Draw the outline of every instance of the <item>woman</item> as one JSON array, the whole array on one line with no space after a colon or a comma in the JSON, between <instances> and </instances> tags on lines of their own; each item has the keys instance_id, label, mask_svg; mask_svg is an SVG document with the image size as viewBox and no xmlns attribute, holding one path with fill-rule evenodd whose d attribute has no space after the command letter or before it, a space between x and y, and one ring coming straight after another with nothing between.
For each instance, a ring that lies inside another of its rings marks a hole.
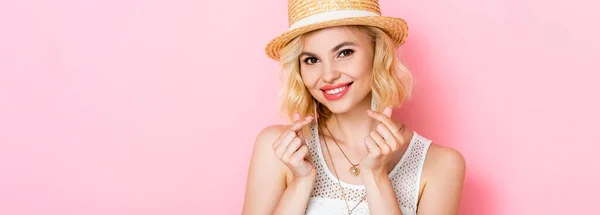
<instances>
[{"instance_id":1,"label":"woman","mask_svg":"<svg viewBox=\"0 0 600 215\"><path fill-rule=\"evenodd\" d=\"M392 108L400 106L405 99L409 98L412 88L411 74L397 61L394 51L406 41L407 27L403 19L381 16L377 0L328 0L324 1L290 0L288 4L290 29L269 43L266 50L268 56L280 62L285 79L283 109L293 121L288 125L275 125L264 128L257 137L249 169L243 214L437 214L457 214L465 175L465 161L459 152L433 143L392 118Z\"/></svg>"}]
</instances>

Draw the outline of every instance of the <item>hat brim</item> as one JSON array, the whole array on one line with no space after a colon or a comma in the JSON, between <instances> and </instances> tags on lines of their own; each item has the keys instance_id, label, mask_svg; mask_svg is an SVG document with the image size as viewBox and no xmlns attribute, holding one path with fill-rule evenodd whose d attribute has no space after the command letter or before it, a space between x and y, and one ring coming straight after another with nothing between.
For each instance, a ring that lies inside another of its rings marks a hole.
<instances>
[{"instance_id":1,"label":"hat brim","mask_svg":"<svg viewBox=\"0 0 600 215\"><path fill-rule=\"evenodd\" d=\"M358 17L346 18L317 23L287 31L273 39L266 45L265 50L267 56L275 60L280 60L279 51L288 44L291 40L300 35L313 31L329 27L352 25L361 25L378 27L388 34L394 43L395 46L398 47L405 43L408 33L408 27L405 20L396 17L380 16L371 16L367 17Z\"/></svg>"}]
</instances>

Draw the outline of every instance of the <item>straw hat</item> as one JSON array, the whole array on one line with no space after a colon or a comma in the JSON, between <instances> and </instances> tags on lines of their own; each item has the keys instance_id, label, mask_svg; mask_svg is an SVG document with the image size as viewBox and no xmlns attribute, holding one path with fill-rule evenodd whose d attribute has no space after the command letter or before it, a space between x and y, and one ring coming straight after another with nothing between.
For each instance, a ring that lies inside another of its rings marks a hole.
<instances>
[{"instance_id":1,"label":"straw hat","mask_svg":"<svg viewBox=\"0 0 600 215\"><path fill-rule=\"evenodd\" d=\"M288 19L289 27L287 31L273 39L268 43L265 49L267 55L274 60L279 60L279 50L289 43L291 40L300 35L311 31L329 27L345 25L364 25L378 27L388 34L398 48L405 42L407 35L408 27L405 21L401 18L382 16L380 10L378 0L288 0Z\"/></svg>"}]
</instances>

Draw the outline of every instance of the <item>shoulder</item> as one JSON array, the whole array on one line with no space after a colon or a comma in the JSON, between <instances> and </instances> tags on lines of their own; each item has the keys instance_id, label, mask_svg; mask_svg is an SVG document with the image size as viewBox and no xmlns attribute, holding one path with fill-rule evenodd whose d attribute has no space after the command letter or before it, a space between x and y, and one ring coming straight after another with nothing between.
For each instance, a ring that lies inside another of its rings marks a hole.
<instances>
[{"instance_id":1,"label":"shoulder","mask_svg":"<svg viewBox=\"0 0 600 215\"><path fill-rule=\"evenodd\" d=\"M256 138L255 145L255 147L265 147L269 146L270 147L273 142L279 137L286 127L285 125L276 124L274 125L270 125L265 127L260 130Z\"/></svg>"},{"instance_id":2,"label":"shoulder","mask_svg":"<svg viewBox=\"0 0 600 215\"><path fill-rule=\"evenodd\" d=\"M261 129L257 135L255 140L253 149L250 161L249 172L250 176L253 177L261 178L266 176L278 178L285 178L287 168L285 166L275 155L273 145L285 129L285 125L271 125Z\"/></svg>"},{"instance_id":3,"label":"shoulder","mask_svg":"<svg viewBox=\"0 0 600 215\"><path fill-rule=\"evenodd\" d=\"M261 160L261 163L268 163L272 168L277 167L276 169L286 169L284 164L275 156L274 149L274 144L285 130L288 126L276 124L267 126L261 129L257 135L255 140L253 153L252 158L254 160Z\"/></svg>"},{"instance_id":4,"label":"shoulder","mask_svg":"<svg viewBox=\"0 0 600 215\"><path fill-rule=\"evenodd\" d=\"M465 166L465 160L462 154L457 150L453 148L439 145L435 143L432 143L428 153L435 162L436 163L445 167L449 167L460 168L461 166Z\"/></svg>"},{"instance_id":5,"label":"shoulder","mask_svg":"<svg viewBox=\"0 0 600 215\"><path fill-rule=\"evenodd\" d=\"M462 154L457 150L451 147L447 147L432 143L427 152L423 168L421 182L421 190L419 197L418 210L425 214L458 214L458 210L465 178L465 160Z\"/></svg>"},{"instance_id":6,"label":"shoulder","mask_svg":"<svg viewBox=\"0 0 600 215\"><path fill-rule=\"evenodd\" d=\"M253 149L248 171L244 204L241 214L265 214L267 210L271 211L276 205L281 195L286 188L286 166L274 155L273 144L279 137L285 126L279 125L272 125L261 129L257 134Z\"/></svg>"},{"instance_id":7,"label":"shoulder","mask_svg":"<svg viewBox=\"0 0 600 215\"><path fill-rule=\"evenodd\" d=\"M259 131L257 135L254 143L254 147L252 155L253 159L267 160L272 163L280 160L275 156L274 151L274 144L282 133L283 133L286 127L285 125L281 125L275 124L277 125L270 125L263 128Z\"/></svg>"},{"instance_id":8,"label":"shoulder","mask_svg":"<svg viewBox=\"0 0 600 215\"><path fill-rule=\"evenodd\" d=\"M424 164L424 172L428 172L428 178L432 179L439 178L460 178L464 176L466 169L466 162L464 156L457 150L453 148L444 146L434 143L432 143L429 148L426 157Z\"/></svg>"},{"instance_id":9,"label":"shoulder","mask_svg":"<svg viewBox=\"0 0 600 215\"><path fill-rule=\"evenodd\" d=\"M253 163L257 164L259 165L251 165L251 169L255 168L266 169L275 174L284 178L288 183L291 173L284 163L276 157L274 149L274 144L281 135L287 129L287 125L275 124L267 126L260 130L256 138L254 145L254 150L252 156Z\"/></svg>"}]
</instances>

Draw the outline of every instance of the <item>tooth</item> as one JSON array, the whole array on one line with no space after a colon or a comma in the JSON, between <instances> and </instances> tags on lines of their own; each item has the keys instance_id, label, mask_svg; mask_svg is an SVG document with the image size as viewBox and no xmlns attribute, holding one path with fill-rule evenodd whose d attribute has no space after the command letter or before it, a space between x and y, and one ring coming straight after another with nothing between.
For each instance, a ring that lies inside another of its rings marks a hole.
<instances>
[{"instance_id":1,"label":"tooth","mask_svg":"<svg viewBox=\"0 0 600 215\"><path fill-rule=\"evenodd\" d=\"M329 90L326 91L326 93L333 95L333 94L337 94L341 92L347 88L347 86L343 86L341 87Z\"/></svg>"}]
</instances>

